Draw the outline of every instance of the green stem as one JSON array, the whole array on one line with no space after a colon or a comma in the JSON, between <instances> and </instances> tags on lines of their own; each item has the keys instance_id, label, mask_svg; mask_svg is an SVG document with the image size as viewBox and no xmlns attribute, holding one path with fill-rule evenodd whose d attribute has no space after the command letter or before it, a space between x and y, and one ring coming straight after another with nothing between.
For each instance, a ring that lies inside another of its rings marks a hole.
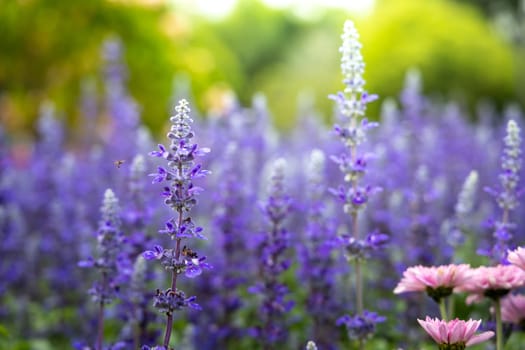
<instances>
[{"instance_id":1,"label":"green stem","mask_svg":"<svg viewBox=\"0 0 525 350\"><path fill-rule=\"evenodd\" d=\"M363 293L362 276L362 272L360 259L356 259L355 266L355 271L356 293L356 304L357 314L362 315L363 313L364 306L363 305Z\"/></svg>"},{"instance_id":2,"label":"green stem","mask_svg":"<svg viewBox=\"0 0 525 350\"><path fill-rule=\"evenodd\" d=\"M496 350L503 350L503 329L502 325L501 308L500 300L501 299L497 298L494 300L494 304L496 319Z\"/></svg>"},{"instance_id":3,"label":"green stem","mask_svg":"<svg viewBox=\"0 0 525 350\"><path fill-rule=\"evenodd\" d=\"M448 300L448 313L447 315L452 319L454 318L454 314L455 310L454 306L454 299L453 297L449 297Z\"/></svg>"},{"instance_id":4,"label":"green stem","mask_svg":"<svg viewBox=\"0 0 525 350\"><path fill-rule=\"evenodd\" d=\"M95 349L98 350L102 350L103 339L104 331L104 303L102 300L99 304L98 322L98 326L96 344Z\"/></svg>"},{"instance_id":5,"label":"green stem","mask_svg":"<svg viewBox=\"0 0 525 350\"><path fill-rule=\"evenodd\" d=\"M362 315L364 307L363 298L363 282L361 261L358 257L355 261L355 282L356 304L356 308L357 314ZM358 215L356 211L351 213L352 221L352 226L353 236L356 240L359 239L358 219Z\"/></svg>"},{"instance_id":6,"label":"green stem","mask_svg":"<svg viewBox=\"0 0 525 350\"><path fill-rule=\"evenodd\" d=\"M442 320L448 320L446 306L446 299L447 298L444 297L440 298L439 306Z\"/></svg>"}]
</instances>

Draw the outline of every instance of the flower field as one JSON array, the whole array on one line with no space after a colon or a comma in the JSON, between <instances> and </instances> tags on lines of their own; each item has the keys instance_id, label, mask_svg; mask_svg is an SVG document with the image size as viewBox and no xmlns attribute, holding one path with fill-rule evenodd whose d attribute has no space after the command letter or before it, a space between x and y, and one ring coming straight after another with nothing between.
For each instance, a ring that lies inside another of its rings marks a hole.
<instances>
[{"instance_id":1,"label":"flower field","mask_svg":"<svg viewBox=\"0 0 525 350\"><path fill-rule=\"evenodd\" d=\"M51 102L42 106L34 140L16 140L0 126L0 349L139 349L143 350L288 349L328 350L339 349L474 349L525 350L525 250L522 144L523 114L513 105L499 113L485 105L479 108L474 119L454 101L436 101L422 94L423 81L417 71L408 71L401 96L386 97L366 92L365 70L357 28L348 20L343 29L341 49L342 91L333 93L335 125L325 125L311 108L302 108L295 129L285 134L273 126L264 96L255 95L250 108L231 101L220 114L205 119L195 110L190 96L179 95L164 138L153 136L141 122L140 107L127 90L121 43L109 40L104 45L104 93L86 92L81 103L81 133L71 134L61 121ZM366 117L369 103L381 104L379 123Z\"/></svg>"}]
</instances>

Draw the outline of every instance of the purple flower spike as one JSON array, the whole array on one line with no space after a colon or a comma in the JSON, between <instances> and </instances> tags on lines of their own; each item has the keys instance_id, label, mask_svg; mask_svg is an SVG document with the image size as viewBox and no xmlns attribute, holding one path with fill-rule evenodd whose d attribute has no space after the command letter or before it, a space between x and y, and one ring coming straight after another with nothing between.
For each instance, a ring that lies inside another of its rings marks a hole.
<instances>
[{"instance_id":1,"label":"purple flower spike","mask_svg":"<svg viewBox=\"0 0 525 350\"><path fill-rule=\"evenodd\" d=\"M259 260L259 280L254 288L249 289L254 293L261 294L262 302L259 308L261 322L254 331L262 341L265 348L272 348L279 342L284 341L287 335L285 331L286 327L285 315L293 305L292 301L286 299L288 288L280 282L281 276L290 267L290 262L286 256L289 245L289 234L285 227L285 221L290 212L291 200L286 193L284 181L285 175L286 163L284 159L278 159L273 164L270 180L268 200L261 204L261 208L266 217L268 228L261 236L260 243L257 249Z\"/></svg>"},{"instance_id":2,"label":"purple flower spike","mask_svg":"<svg viewBox=\"0 0 525 350\"><path fill-rule=\"evenodd\" d=\"M510 120L507 125L507 132L504 141L504 146L503 153L501 157L501 172L499 176L501 186L501 190L490 188L485 188L485 191L494 197L498 205L502 211L502 216L501 220L495 220L492 226L493 232L493 242L492 247L478 250L478 253L489 256L494 263L506 263L507 250L510 248L509 244L513 237L512 233L514 225L510 220L510 214L517 206L521 192L518 187L519 183L519 175L521 167L521 131L515 120Z\"/></svg>"},{"instance_id":3,"label":"purple flower spike","mask_svg":"<svg viewBox=\"0 0 525 350\"><path fill-rule=\"evenodd\" d=\"M361 147L366 140L368 130L379 125L374 122L369 122L365 116L367 104L377 100L377 95L369 94L364 88L364 65L358 33L352 21L345 21L342 38L343 42L340 51L342 55L341 66L345 88L343 92L339 92L335 98L339 110L340 124L334 127L335 131L345 148L343 153L332 158L338 165L344 176L345 186L328 190L343 202L343 211L349 215L352 222L350 234L342 236L340 241L345 249L345 255L348 260L355 264L356 307L357 315L352 318L348 315L341 319L339 323L345 323L351 338L359 338L362 344L373 333L375 326L374 314L364 311L363 276L361 269L361 261L369 257L371 252L386 242L387 236L373 233L363 240L359 220L371 196L379 190L377 187L361 184L367 173L368 161L372 156L362 152Z\"/></svg>"},{"instance_id":4,"label":"purple flower spike","mask_svg":"<svg viewBox=\"0 0 525 350\"><path fill-rule=\"evenodd\" d=\"M97 236L98 250L98 257L95 259L91 257L77 264L81 267L87 267L96 269L100 274L100 279L94 283L88 292L92 297L93 301L98 304L98 321L96 347L98 349L102 349L104 326L104 313L105 305L111 303L118 295L121 283L129 279L130 275L128 257L124 253L124 238L120 230L121 225L118 200L111 189L107 189L104 194L103 204L101 209L102 219L100 223Z\"/></svg>"},{"instance_id":5,"label":"purple flower spike","mask_svg":"<svg viewBox=\"0 0 525 350\"><path fill-rule=\"evenodd\" d=\"M159 144L158 151L149 152L151 156L167 159L167 167L158 167L157 173L151 174L154 178L153 182L168 182L161 194L164 199L164 203L175 212L175 216L166 222L164 229L159 230L159 233L169 235L171 239L175 241L175 247L165 249L160 246L155 246L154 250L145 251L142 256L148 260L159 260L164 268L171 273L171 287L163 291L158 290L154 302L154 307L167 316L163 347L169 348L173 322L173 313L187 307L198 310L200 306L194 302L195 297L186 298L184 292L177 288L177 284L179 275L184 275L189 278L194 278L202 274L203 270L211 268L209 264L205 262L205 257L198 257L197 253L188 247L181 244L182 240L193 238L205 239L201 233L204 229L196 226L190 215L190 211L198 203L196 198L203 189L194 185L192 180L202 177L210 173L199 164L195 164L195 158L208 153L208 149L199 149L198 145L192 142L194 134L190 124L194 121L189 116L190 111L187 100L181 100L175 109L177 113L169 119L172 124L167 136L170 141L169 148Z\"/></svg>"}]
</instances>

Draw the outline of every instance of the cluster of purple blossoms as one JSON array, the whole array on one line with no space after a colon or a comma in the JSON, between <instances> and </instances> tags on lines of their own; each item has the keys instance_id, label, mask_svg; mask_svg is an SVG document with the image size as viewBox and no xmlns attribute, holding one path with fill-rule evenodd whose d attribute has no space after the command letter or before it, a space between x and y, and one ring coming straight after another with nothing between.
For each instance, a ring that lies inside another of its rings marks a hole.
<instances>
[{"instance_id":1,"label":"cluster of purple blossoms","mask_svg":"<svg viewBox=\"0 0 525 350\"><path fill-rule=\"evenodd\" d=\"M318 345L327 349L331 348L332 339L336 336L337 329L333 327L338 310L338 306L334 297L336 280L338 273L335 251L340 246L333 221L329 219L328 210L324 202L326 189L325 174L325 155L321 150L316 149L311 152L307 166L307 184L306 191L308 195L307 219L304 238L299 246L300 277L307 291L306 307L310 315L312 323L312 329L310 333Z\"/></svg>"},{"instance_id":2,"label":"cluster of purple blossoms","mask_svg":"<svg viewBox=\"0 0 525 350\"><path fill-rule=\"evenodd\" d=\"M271 174L267 200L261 204L261 208L267 221L268 229L261 235L257 250L259 261L257 281L255 285L249 288L249 292L260 295L260 324L253 330L255 334L261 341L264 349L273 349L277 343L287 340L285 315L290 311L295 303L287 298L289 292L288 288L282 281L282 274L289 269L291 262L287 255L290 243L289 233L285 225L291 209L291 199L286 192L285 179L286 161L281 158L272 163Z\"/></svg>"},{"instance_id":3,"label":"cluster of purple blossoms","mask_svg":"<svg viewBox=\"0 0 525 350\"><path fill-rule=\"evenodd\" d=\"M344 175L344 180L349 184L330 191L343 202L343 211L351 216L351 227L350 234L341 235L341 240L346 252L346 258L354 263L356 306L356 314L353 318L347 315L339 319L338 325L346 325L350 338L358 340L360 349L375 329L375 323L382 322L386 319L379 317L374 313L364 310L362 262L374 251L385 244L388 240L388 236L375 231L369 234L365 239L361 238L361 229L359 225L359 217L372 195L378 192L380 188L369 185L364 186L360 183L366 173L368 160L372 157L367 153L362 153L360 146L364 143L368 130L379 125L364 118L367 104L375 100L377 96L368 94L364 89L364 62L361 53L361 46L358 33L352 21L346 21L344 27L342 38L343 43L340 49L342 55L341 66L345 90L331 97L337 102L342 125L334 125L335 132L340 138L345 148L343 153L332 158Z\"/></svg>"},{"instance_id":4,"label":"cluster of purple blossoms","mask_svg":"<svg viewBox=\"0 0 525 350\"><path fill-rule=\"evenodd\" d=\"M239 167L238 160L246 150L240 148L237 141L230 140L225 146L219 162L212 170L216 181L216 190L212 197L213 203L211 221L213 233L213 249L207 253L208 259L212 261L215 271L221 271L205 279L199 279L195 291L208 297L200 304L204 310L213 310L213 312L195 312L190 315L192 322L195 326L193 334L201 349L225 349L234 347L247 333L246 328L236 321L241 311L249 305L242 295L251 276L247 272L251 270L254 262L247 254L249 243L244 233L248 231L251 220L252 203L250 194L251 190L243 180L244 171Z\"/></svg>"},{"instance_id":5,"label":"cluster of purple blossoms","mask_svg":"<svg viewBox=\"0 0 525 350\"><path fill-rule=\"evenodd\" d=\"M119 282L123 276L118 272L122 269L123 258L120 253L123 248L124 237L121 229L120 210L118 200L112 190L108 189L104 194L103 204L101 208L102 218L97 237L99 256L96 258L91 257L78 263L79 266L85 268L94 268L100 271L102 275L102 280L96 283L89 292L93 297L94 301L104 304L110 303L114 298L119 289Z\"/></svg>"},{"instance_id":6,"label":"cluster of purple blossoms","mask_svg":"<svg viewBox=\"0 0 525 350\"><path fill-rule=\"evenodd\" d=\"M160 312L167 316L166 329L164 337L163 346L168 349L173 325L173 313L188 307L194 309L201 309L195 301L196 297L192 296L187 297L185 293L177 287L178 276L183 274L190 279L199 276L203 270L211 267L204 256L199 257L198 253L187 245L183 244L183 239L192 238L204 239L201 228L196 225L189 213L197 202L196 196L203 190L193 184L194 179L205 176L208 172L202 168L200 164L195 164L195 158L210 152L208 148L200 148L192 142L193 134L191 126L190 109L186 100L181 100L175 109L176 114L170 118L172 124L167 136L171 141L169 148L159 144L159 150L151 152L151 156L162 158L167 161L167 167L158 167L157 173L153 174L153 182L168 182L169 186L165 186L162 194L165 198L164 203L175 212L175 216L169 219L165 224L165 228L159 231L159 233L169 236L174 243L175 247L165 248L157 244L152 250L148 250L143 253L144 258L148 260L159 260L162 266L171 273L171 286L164 290L157 289L153 305Z\"/></svg>"},{"instance_id":7,"label":"cluster of purple blossoms","mask_svg":"<svg viewBox=\"0 0 525 350\"><path fill-rule=\"evenodd\" d=\"M502 211L502 215L500 220L493 220L492 224L494 241L491 244L491 249L479 249L480 254L489 256L494 263L505 263L508 249L513 236L512 232L515 228L515 224L511 220L510 216L512 211L518 206L518 200L522 193L522 190L518 188L519 180L519 174L521 167L521 143L520 128L514 120L510 120L507 124L503 153L501 157L501 172L499 176L501 187L501 191L488 187L484 189L495 198L498 205Z\"/></svg>"},{"instance_id":8,"label":"cluster of purple blossoms","mask_svg":"<svg viewBox=\"0 0 525 350\"><path fill-rule=\"evenodd\" d=\"M12 162L8 153L8 142L6 133L0 125L0 230L2 233L2 244L0 248L0 253L3 257L0 263L0 294L5 293L8 288L20 281L24 271L23 264L20 263L20 247L23 246L21 232L22 227L20 209L14 200L15 192L13 187L14 177L14 173L11 164Z\"/></svg>"},{"instance_id":9,"label":"cluster of purple blossoms","mask_svg":"<svg viewBox=\"0 0 525 350\"><path fill-rule=\"evenodd\" d=\"M91 257L78 263L78 266L84 268L94 268L101 274L100 278L88 292L99 306L98 325L98 331L95 349L102 350L103 333L104 309L105 305L111 303L118 295L122 284L125 283L129 276L129 265L126 257L122 254L123 250L124 237L121 229L120 210L117 198L111 189L107 189L104 194L103 203L101 209L102 218L100 224L97 236L98 250L98 257L95 258Z\"/></svg>"},{"instance_id":10,"label":"cluster of purple blossoms","mask_svg":"<svg viewBox=\"0 0 525 350\"><path fill-rule=\"evenodd\" d=\"M338 326L343 325L347 328L349 335L351 339L357 339L364 340L368 339L375 333L377 324L384 322L386 318L377 314L377 313L364 310L362 314L360 314L353 316L345 315L339 318L336 323Z\"/></svg>"},{"instance_id":11,"label":"cluster of purple blossoms","mask_svg":"<svg viewBox=\"0 0 525 350\"><path fill-rule=\"evenodd\" d=\"M400 300L392 294L396 276L409 266L446 264L450 262L475 263L471 247L485 244L486 253L498 262L506 248L524 239L524 217L513 215L524 200L517 181L523 176L519 130L523 118L503 114L500 120L510 120L502 158L499 154L499 115L483 108L476 124L452 102L444 106L423 96L418 74L410 73L398 107L393 100L385 102L378 132L368 132L377 125L364 119L367 103L375 98L364 91L363 65L355 28L347 22L342 50L345 90L334 97L340 109L336 139L315 115L312 104L301 110L297 127L283 138L273 127L263 98L257 97L250 108L228 101L227 108L196 123L201 137L214 149L213 156L195 161L208 150L196 146L186 102L181 102L172 121L169 146L160 146L151 159L143 156L153 148L138 118L139 109L128 93L120 43L112 41L105 44L105 99L95 96L97 83L85 90L81 140L70 136L50 104L43 104L35 143L0 132L0 229L2 236L0 271L0 334L6 327L10 337L0 336L0 348L39 348L44 337L61 349L72 339L77 349L93 348L75 340L95 338L97 329L119 342L94 345L99 349L195 349L302 348L313 349L333 350L359 342L368 348L382 347L419 348L427 346L428 338L417 326L417 319L438 311L435 301L450 301L444 318L465 312L451 286L437 283L449 275L438 268L429 268L436 281L422 276L415 287L432 296L426 301L414 292ZM498 267L488 280L480 280L476 294L501 299L502 322L522 324L524 307L510 288L484 288L491 279L505 281ZM79 264L90 270L77 269L78 260L91 254L100 208L98 196L110 187L122 203L120 214L100 221L98 251ZM458 338L456 322L441 325L441 320L425 330L446 330L434 339L445 349L466 345L467 337ZM269 193L258 190L267 178L260 166L284 155L289 163L277 162ZM207 181L207 194L196 203L204 167L219 175ZM499 174L502 185L490 191L496 198L480 195L475 183L493 183ZM145 187L147 168L160 165L153 178L158 191ZM491 215L496 218L490 232L478 233L482 220ZM92 303L85 303L87 288L99 305L99 320L91 312ZM213 233L209 245L191 238L204 238L197 221ZM508 343L520 344L525 334L517 327ZM215 270L205 278L185 280L202 274L211 260ZM387 311L383 316L364 309L363 304ZM158 239L153 239L157 221L165 221ZM87 274L100 276L93 287ZM509 279L518 276L505 264ZM166 206L160 205L157 193L162 192ZM327 191L329 187L344 181L344 186ZM327 163L324 154L336 155ZM368 171L371 162L378 171ZM387 238L392 244L383 251Z\"/></svg>"}]
</instances>

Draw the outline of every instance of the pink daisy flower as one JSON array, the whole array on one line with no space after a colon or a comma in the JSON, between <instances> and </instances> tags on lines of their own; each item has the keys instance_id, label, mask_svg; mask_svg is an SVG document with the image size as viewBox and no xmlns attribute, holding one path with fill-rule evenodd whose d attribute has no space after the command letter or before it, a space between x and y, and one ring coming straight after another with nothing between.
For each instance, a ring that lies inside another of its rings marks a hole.
<instances>
[{"instance_id":1,"label":"pink daisy flower","mask_svg":"<svg viewBox=\"0 0 525 350\"><path fill-rule=\"evenodd\" d=\"M494 300L498 299L508 294L511 290L525 285L525 271L513 265L499 265L488 267L483 266L473 269L471 278L463 284L458 287L458 290L472 294L472 295L467 298L467 303L478 301L484 297L488 297Z\"/></svg>"},{"instance_id":2,"label":"pink daisy flower","mask_svg":"<svg viewBox=\"0 0 525 350\"><path fill-rule=\"evenodd\" d=\"M510 263L524 270L525 270L525 248L523 247L518 247L517 249L508 252L507 259Z\"/></svg>"},{"instance_id":3,"label":"pink daisy flower","mask_svg":"<svg viewBox=\"0 0 525 350\"><path fill-rule=\"evenodd\" d=\"M525 295L509 295L501 300L501 309L503 323L504 322L512 323L518 325L525 325Z\"/></svg>"},{"instance_id":4,"label":"pink daisy flower","mask_svg":"<svg viewBox=\"0 0 525 350\"><path fill-rule=\"evenodd\" d=\"M454 265L455 264L447 265L426 267L421 265L408 268L403 274L403 277L394 290L395 294L424 291L438 303L441 298L449 296L456 287L466 284L470 278L471 272L470 265L466 264Z\"/></svg>"},{"instance_id":5,"label":"pink daisy flower","mask_svg":"<svg viewBox=\"0 0 525 350\"><path fill-rule=\"evenodd\" d=\"M494 332L488 331L477 334L474 334L481 324L481 320L471 320L465 321L457 319L449 321L445 321L437 319L433 319L427 316L425 321L418 319L418 322L433 339L436 343L440 345L440 349L447 349L446 345L454 346L454 349L459 349L485 341L494 336Z\"/></svg>"}]
</instances>

